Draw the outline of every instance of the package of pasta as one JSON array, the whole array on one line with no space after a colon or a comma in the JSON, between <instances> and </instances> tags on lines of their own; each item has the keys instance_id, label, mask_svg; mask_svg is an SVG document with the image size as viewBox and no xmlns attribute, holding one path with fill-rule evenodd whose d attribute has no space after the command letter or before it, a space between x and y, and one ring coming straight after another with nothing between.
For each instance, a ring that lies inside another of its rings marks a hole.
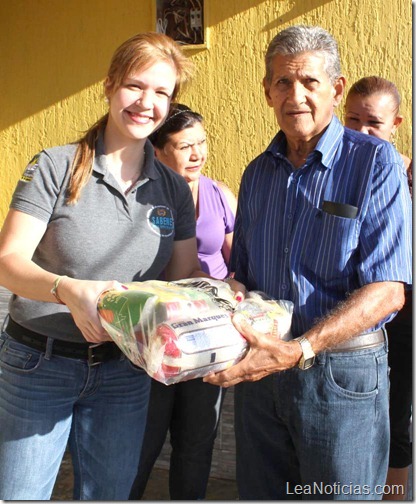
<instances>
[{"instance_id":1,"label":"package of pasta","mask_svg":"<svg viewBox=\"0 0 416 504\"><path fill-rule=\"evenodd\" d=\"M147 281L123 284L126 290L112 290L103 292L98 301L98 311L101 323L113 340L131 361L142 368L153 378L167 385L203 376L223 370L239 361L247 352L247 342L232 324L231 315L236 304L231 289L224 282L201 279L193 279L193 285L180 282Z\"/></svg>"}]
</instances>

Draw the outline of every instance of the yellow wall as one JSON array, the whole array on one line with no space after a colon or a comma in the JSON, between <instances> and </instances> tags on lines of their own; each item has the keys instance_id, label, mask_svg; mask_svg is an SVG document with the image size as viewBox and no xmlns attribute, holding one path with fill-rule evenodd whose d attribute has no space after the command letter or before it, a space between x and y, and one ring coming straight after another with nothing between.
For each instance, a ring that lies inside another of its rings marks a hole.
<instances>
[{"instance_id":1,"label":"yellow wall","mask_svg":"<svg viewBox=\"0 0 416 504\"><path fill-rule=\"evenodd\" d=\"M398 149L411 156L411 0L206 0L209 37L209 49L187 50L197 66L193 83L182 95L182 100L204 114L209 135L210 157L205 174L225 181L237 192L241 174L248 161L264 149L277 129L271 109L266 105L261 86L264 71L263 56L268 43L280 28L295 24L318 24L329 30L339 42L344 74L350 84L364 75L377 74L394 81L402 94L402 110L405 120L399 132ZM14 0L0 2L0 189L0 227L3 222L14 186L30 158L41 148L72 141L105 111L101 84L113 51L122 41L137 32L153 29L151 0ZM338 113L342 119L342 107Z\"/></svg>"}]
</instances>

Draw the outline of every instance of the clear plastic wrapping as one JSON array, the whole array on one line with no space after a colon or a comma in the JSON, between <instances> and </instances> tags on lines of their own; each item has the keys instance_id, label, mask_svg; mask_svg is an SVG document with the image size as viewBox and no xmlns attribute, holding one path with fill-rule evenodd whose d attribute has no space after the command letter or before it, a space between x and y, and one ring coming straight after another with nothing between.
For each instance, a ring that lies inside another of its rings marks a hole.
<instances>
[{"instance_id":1,"label":"clear plastic wrapping","mask_svg":"<svg viewBox=\"0 0 416 504\"><path fill-rule=\"evenodd\" d=\"M285 300L273 300L260 291L250 291L244 300L237 304L234 310L235 313L241 313L247 320L254 329L263 333L270 333L274 334L281 339L286 340L291 339L291 327L293 308L293 302Z\"/></svg>"},{"instance_id":2,"label":"clear plastic wrapping","mask_svg":"<svg viewBox=\"0 0 416 504\"><path fill-rule=\"evenodd\" d=\"M256 329L262 332L271 332L278 327L279 333L284 328L287 333L290 328L291 308L282 306L280 302L262 299L261 293L254 293L241 303L236 301L228 284L221 281L201 278L173 282L153 281L124 283L128 290L112 290L103 292L98 301L98 311L101 323L113 340L131 361L142 368L153 378L167 385L203 376L226 369L241 360L248 350L247 342L234 326L230 317L236 311L240 311ZM277 326L274 320L279 319Z\"/></svg>"}]
</instances>

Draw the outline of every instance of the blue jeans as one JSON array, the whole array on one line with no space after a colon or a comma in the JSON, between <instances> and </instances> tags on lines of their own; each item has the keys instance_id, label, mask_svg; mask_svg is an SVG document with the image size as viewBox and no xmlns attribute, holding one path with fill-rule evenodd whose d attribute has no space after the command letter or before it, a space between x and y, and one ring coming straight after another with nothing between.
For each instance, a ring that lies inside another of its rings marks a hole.
<instances>
[{"instance_id":1,"label":"blue jeans","mask_svg":"<svg viewBox=\"0 0 416 504\"><path fill-rule=\"evenodd\" d=\"M210 473L212 456L225 390L219 387L204 382L200 379L193 379L188 381L178 383L167 386L154 380L152 382L147 423L137 475L130 494L130 500L138 500L142 498L144 492L154 464L161 451L168 432L170 432L170 441L172 448L170 460L169 481L169 492L171 500L201 500L205 498L206 490Z\"/></svg>"},{"instance_id":2,"label":"blue jeans","mask_svg":"<svg viewBox=\"0 0 416 504\"><path fill-rule=\"evenodd\" d=\"M150 380L144 371L134 366L124 357L89 367L87 361L51 355L49 351L41 353L17 342L3 332L0 339L0 500L46 500L50 498L67 442L70 448L74 469L74 499L93 500L126 500L136 472L146 419Z\"/></svg>"},{"instance_id":3,"label":"blue jeans","mask_svg":"<svg viewBox=\"0 0 416 504\"><path fill-rule=\"evenodd\" d=\"M271 375L257 382L238 384L235 390L235 422L237 457L237 481L240 500L271 500L294 499L341 500L380 500L387 473L389 450L389 420L387 343L372 349L335 353L324 352L317 356L314 366L306 371L295 368Z\"/></svg>"}]
</instances>

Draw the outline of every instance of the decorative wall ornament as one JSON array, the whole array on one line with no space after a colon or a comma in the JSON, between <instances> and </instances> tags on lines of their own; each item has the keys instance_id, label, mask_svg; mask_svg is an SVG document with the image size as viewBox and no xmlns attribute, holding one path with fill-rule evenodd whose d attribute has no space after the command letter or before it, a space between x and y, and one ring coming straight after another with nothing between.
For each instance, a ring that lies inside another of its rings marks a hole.
<instances>
[{"instance_id":1,"label":"decorative wall ornament","mask_svg":"<svg viewBox=\"0 0 416 504\"><path fill-rule=\"evenodd\" d=\"M201 47L204 48L208 47L206 22L206 18L204 4L204 0L155 0L155 28L157 32L164 33L172 38L181 45L188 46L195 48Z\"/></svg>"}]
</instances>

